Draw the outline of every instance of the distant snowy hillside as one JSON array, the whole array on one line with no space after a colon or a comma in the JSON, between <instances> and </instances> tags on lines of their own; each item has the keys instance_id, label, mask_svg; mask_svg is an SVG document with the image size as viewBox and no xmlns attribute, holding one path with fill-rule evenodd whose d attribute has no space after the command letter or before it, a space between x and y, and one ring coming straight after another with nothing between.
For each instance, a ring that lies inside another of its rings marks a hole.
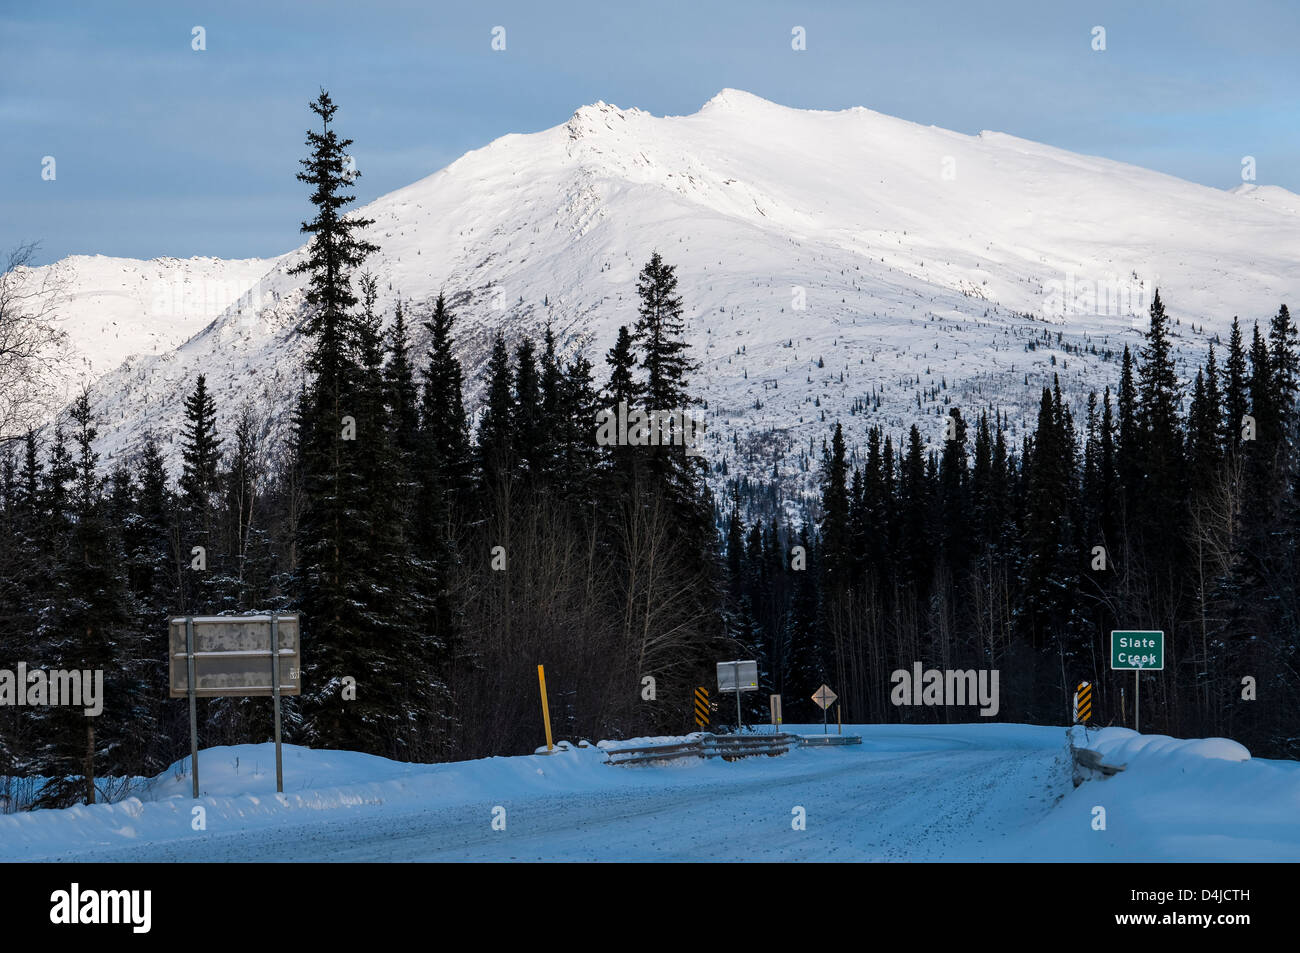
<instances>
[{"instance_id":1,"label":"distant snowy hillside","mask_svg":"<svg viewBox=\"0 0 1300 953\"><path fill-rule=\"evenodd\" d=\"M506 136L362 210L376 221L367 236L383 249L368 261L388 310L398 297L419 302L443 289L454 304L463 359L473 389L494 331L538 333L549 318L568 347L586 346L600 373L617 328L636 319L636 273L656 247L677 268L711 431L703 447L711 462L754 473L807 479L804 459L837 417L849 424L849 446L860 444L869 420L896 430L918 421L931 444L942 439L940 415L956 404L970 416L993 404L1006 411L1017 429L1032 419L1040 388L1056 375L1074 400L1117 379L1122 345L1137 342L1152 291L1159 285L1183 359L1200 362L1209 340L1239 314L1248 326L1300 297L1300 197L1270 186L1220 191L1113 161L1077 155L996 132L969 136L903 121L860 108L828 113L782 107L737 90L723 90L693 116L662 117L600 103L580 108L566 123L540 133ZM286 274L302 249L270 263L248 297L176 349L131 346L137 355L99 381L94 393L107 457L130 452L149 428L175 440L185 395L199 372L207 374L224 426L245 399L267 400L284 416L302 376L301 277Z\"/></svg>"},{"instance_id":2,"label":"distant snowy hillside","mask_svg":"<svg viewBox=\"0 0 1300 953\"><path fill-rule=\"evenodd\" d=\"M162 355L178 347L241 298L268 269L272 263L261 259L227 260L208 258L140 260L78 255L34 270L38 287L46 276L57 276L66 284L57 312L70 345L67 366L60 369L53 396L56 401L67 402L83 384L95 381L133 355Z\"/></svg>"}]
</instances>

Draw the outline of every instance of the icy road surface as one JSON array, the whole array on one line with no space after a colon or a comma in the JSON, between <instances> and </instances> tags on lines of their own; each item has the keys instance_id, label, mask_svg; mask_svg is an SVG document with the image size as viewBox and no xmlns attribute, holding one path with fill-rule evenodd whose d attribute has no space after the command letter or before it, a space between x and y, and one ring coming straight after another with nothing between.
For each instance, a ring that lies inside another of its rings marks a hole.
<instances>
[{"instance_id":1,"label":"icy road surface","mask_svg":"<svg viewBox=\"0 0 1300 953\"><path fill-rule=\"evenodd\" d=\"M363 755L286 747L286 795L276 799L271 745L210 749L200 754L205 830L196 830L188 776L169 771L140 795L144 800L0 818L0 858L97 861L256 861L945 860L1300 859L1300 773L1292 763L1250 760L1244 748L1222 741L1182 741L1110 729L1108 760L1130 763L1129 770L1114 778L1072 788L1063 727L988 725L845 727L865 737L862 746L797 750L783 757L628 767L606 766L596 749L430 766L400 765ZM1096 806L1106 807L1106 830L1093 829ZM505 830L493 829L494 808L504 808ZM795 808L804 808L807 829L794 829Z\"/></svg>"}]
</instances>

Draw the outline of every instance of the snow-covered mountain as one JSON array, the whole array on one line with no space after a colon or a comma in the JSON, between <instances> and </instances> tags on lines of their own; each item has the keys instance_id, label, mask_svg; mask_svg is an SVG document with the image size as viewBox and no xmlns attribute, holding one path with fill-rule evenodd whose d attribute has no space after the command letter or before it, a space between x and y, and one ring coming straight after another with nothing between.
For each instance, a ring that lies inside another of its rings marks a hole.
<instances>
[{"instance_id":1,"label":"snow-covered mountain","mask_svg":"<svg viewBox=\"0 0 1300 953\"><path fill-rule=\"evenodd\" d=\"M1184 359L1201 362L1207 343L1237 316L1262 322L1300 290L1300 197L1272 186L1217 190L1121 163L1075 154L991 131L970 136L896 119L861 108L832 112L788 108L728 88L691 116L663 117L601 103L580 108L566 123L536 134L506 136L360 211L376 221L366 235L383 249L366 264L380 279L381 306L446 292L458 318L458 336L473 388L495 330L538 333L549 319L567 347L585 346L598 367L619 326L636 320L636 273L656 248L677 268L710 429L704 448L711 461L759 474L799 475L811 441L818 449L830 421L842 418L855 445L871 420L897 430L917 420L935 445L942 437L941 415L954 403L970 415L994 404L1018 427L1032 419L1040 387L1056 374L1073 399L1116 380L1118 352L1138 340L1153 289L1159 285ZM285 416L302 375L303 340L293 331L301 312L303 278L286 274L304 249L267 262L204 263L200 282L245 281L244 296L174 350L160 328L189 331L183 324L140 319L134 353L93 388L106 456L130 453L147 430L177 441L184 397L198 373L206 374L225 424L245 399L264 400ZM175 280L172 266L133 262L136 300L150 300L150 280ZM99 323L85 318L83 348L94 350Z\"/></svg>"},{"instance_id":2,"label":"snow-covered mountain","mask_svg":"<svg viewBox=\"0 0 1300 953\"><path fill-rule=\"evenodd\" d=\"M67 362L59 367L50 398L56 406L68 402L81 386L95 381L133 355L163 355L177 348L244 295L273 263L262 259L226 260L210 258L136 260L101 256L76 255L34 270L33 288L59 281L63 290L57 312L59 329L67 333Z\"/></svg>"}]
</instances>

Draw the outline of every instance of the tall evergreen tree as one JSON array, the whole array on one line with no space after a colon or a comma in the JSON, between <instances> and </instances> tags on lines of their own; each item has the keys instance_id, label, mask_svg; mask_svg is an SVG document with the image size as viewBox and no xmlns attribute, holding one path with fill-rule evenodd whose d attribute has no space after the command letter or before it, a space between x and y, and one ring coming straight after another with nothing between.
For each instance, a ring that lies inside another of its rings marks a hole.
<instances>
[{"instance_id":1,"label":"tall evergreen tree","mask_svg":"<svg viewBox=\"0 0 1300 953\"><path fill-rule=\"evenodd\" d=\"M416 468L420 478L424 512L434 524L441 526L443 540L454 537L452 526L469 517L473 476L473 462L463 392L463 369L453 350L452 332L454 320L443 295L439 293L429 319L424 325L431 335L420 405L420 449Z\"/></svg>"},{"instance_id":2,"label":"tall evergreen tree","mask_svg":"<svg viewBox=\"0 0 1300 953\"><path fill-rule=\"evenodd\" d=\"M1157 290L1150 308L1150 324L1139 368L1139 424L1141 445L1138 461L1142 471L1142 524L1147 544L1168 555L1172 551L1161 544L1172 543L1183 507L1183 440L1179 412L1181 389L1174 363L1169 333L1169 321Z\"/></svg>"},{"instance_id":3,"label":"tall evergreen tree","mask_svg":"<svg viewBox=\"0 0 1300 953\"><path fill-rule=\"evenodd\" d=\"M356 313L358 299L351 282L353 271L377 248L358 233L374 222L343 211L356 197L349 191L357 176L346 153L353 140L340 138L332 126L337 107L324 89L310 107L322 126L307 133L308 155L297 178L310 186L315 215L301 226L311 238L307 256L290 271L309 275L303 331L311 342L306 366L311 376L300 404L297 425L304 500L298 526L299 565L296 574L298 601L304 612L304 691L302 702L309 744L402 756L394 742L399 714L387 706L393 686L379 683L390 668L395 645L378 641L371 573L383 570L364 561L367 544L376 528L367 461L385 437L376 428L374 385L373 322ZM370 687L352 696L346 678Z\"/></svg>"},{"instance_id":4,"label":"tall evergreen tree","mask_svg":"<svg viewBox=\"0 0 1300 953\"><path fill-rule=\"evenodd\" d=\"M514 376L503 334L498 331L484 375L486 394L484 409L478 425L476 450L479 474L485 497L505 489L513 476L517 462L515 452L515 413Z\"/></svg>"},{"instance_id":5,"label":"tall evergreen tree","mask_svg":"<svg viewBox=\"0 0 1300 953\"><path fill-rule=\"evenodd\" d=\"M639 314L633 338L641 350L641 363L646 373L645 396L649 409L664 412L686 409L693 402L688 391L687 376L696 368L688 356L684 337L685 325L681 298L677 293L677 279L674 266L666 264L656 250L638 278Z\"/></svg>"},{"instance_id":6,"label":"tall evergreen tree","mask_svg":"<svg viewBox=\"0 0 1300 953\"><path fill-rule=\"evenodd\" d=\"M221 439L218 435L214 402L207 389L205 375L198 375L194 392L185 401L186 420L181 434L183 466L179 481L182 510L182 552L201 558L200 569L187 573L183 590L186 610L194 611L217 611L219 598L214 581L215 574L224 568L216 532L216 512ZM196 554L196 547L201 547L202 552Z\"/></svg>"},{"instance_id":7,"label":"tall evergreen tree","mask_svg":"<svg viewBox=\"0 0 1300 953\"><path fill-rule=\"evenodd\" d=\"M1296 416L1295 405L1300 388L1300 331L1292 319L1286 305L1282 303L1277 314L1271 319L1268 337L1268 348L1273 361L1272 374L1275 389L1273 402L1278 411L1284 428L1289 428Z\"/></svg>"},{"instance_id":8,"label":"tall evergreen tree","mask_svg":"<svg viewBox=\"0 0 1300 953\"><path fill-rule=\"evenodd\" d=\"M635 376L635 368L637 361L633 339L626 325L620 326L615 344L607 353L606 362L610 369L609 383L607 390L616 413L619 403L625 403L630 407L636 406L640 393L640 388Z\"/></svg>"},{"instance_id":9,"label":"tall evergreen tree","mask_svg":"<svg viewBox=\"0 0 1300 953\"><path fill-rule=\"evenodd\" d=\"M1249 411L1249 397L1247 389L1246 355L1238 318L1234 317L1230 335L1228 355L1225 369L1224 390L1224 448L1234 453L1240 448L1243 429L1243 419Z\"/></svg>"}]
</instances>

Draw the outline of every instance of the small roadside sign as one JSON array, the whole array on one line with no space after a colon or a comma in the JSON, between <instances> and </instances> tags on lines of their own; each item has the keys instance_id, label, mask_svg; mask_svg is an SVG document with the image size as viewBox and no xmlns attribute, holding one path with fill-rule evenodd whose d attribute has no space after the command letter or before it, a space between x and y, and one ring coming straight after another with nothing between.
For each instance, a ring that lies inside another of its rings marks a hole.
<instances>
[{"instance_id":1,"label":"small roadside sign","mask_svg":"<svg viewBox=\"0 0 1300 953\"><path fill-rule=\"evenodd\" d=\"M706 728L710 726L711 714L708 689L702 686L695 689L694 698L694 714L697 727Z\"/></svg>"},{"instance_id":2,"label":"small roadside sign","mask_svg":"<svg viewBox=\"0 0 1300 953\"><path fill-rule=\"evenodd\" d=\"M1133 670L1135 679L1134 720L1134 730L1140 731L1140 684L1138 680L1140 673L1145 670L1164 670L1164 632L1159 630L1112 630L1111 635L1111 670Z\"/></svg>"},{"instance_id":3,"label":"small roadside sign","mask_svg":"<svg viewBox=\"0 0 1300 953\"><path fill-rule=\"evenodd\" d=\"M1085 681L1079 684L1074 696L1073 717L1074 724L1085 724L1089 721L1091 714L1091 707L1092 687L1089 682Z\"/></svg>"},{"instance_id":4,"label":"small roadside sign","mask_svg":"<svg viewBox=\"0 0 1300 953\"><path fill-rule=\"evenodd\" d=\"M716 663L716 672L719 692L745 692L758 690L758 673L757 662L753 660L733 661Z\"/></svg>"},{"instance_id":5,"label":"small roadside sign","mask_svg":"<svg viewBox=\"0 0 1300 953\"><path fill-rule=\"evenodd\" d=\"M737 730L743 730L743 718L741 706L741 692L758 691L758 669L756 660L735 660L716 663L716 670L719 693L735 692L737 716Z\"/></svg>"},{"instance_id":6,"label":"small roadside sign","mask_svg":"<svg viewBox=\"0 0 1300 953\"><path fill-rule=\"evenodd\" d=\"M1164 670L1164 632L1157 630L1118 631L1111 631L1111 668L1115 670L1137 669L1142 670Z\"/></svg>"},{"instance_id":7,"label":"small roadside sign","mask_svg":"<svg viewBox=\"0 0 1300 953\"><path fill-rule=\"evenodd\" d=\"M818 704L824 711L834 703L838 697L827 685L823 684L812 696L812 700Z\"/></svg>"},{"instance_id":8,"label":"small roadside sign","mask_svg":"<svg viewBox=\"0 0 1300 953\"><path fill-rule=\"evenodd\" d=\"M827 685L823 684L812 696L812 700L822 708L823 712L823 720L824 734L828 734L827 717L827 709L835 702L838 696Z\"/></svg>"}]
</instances>

